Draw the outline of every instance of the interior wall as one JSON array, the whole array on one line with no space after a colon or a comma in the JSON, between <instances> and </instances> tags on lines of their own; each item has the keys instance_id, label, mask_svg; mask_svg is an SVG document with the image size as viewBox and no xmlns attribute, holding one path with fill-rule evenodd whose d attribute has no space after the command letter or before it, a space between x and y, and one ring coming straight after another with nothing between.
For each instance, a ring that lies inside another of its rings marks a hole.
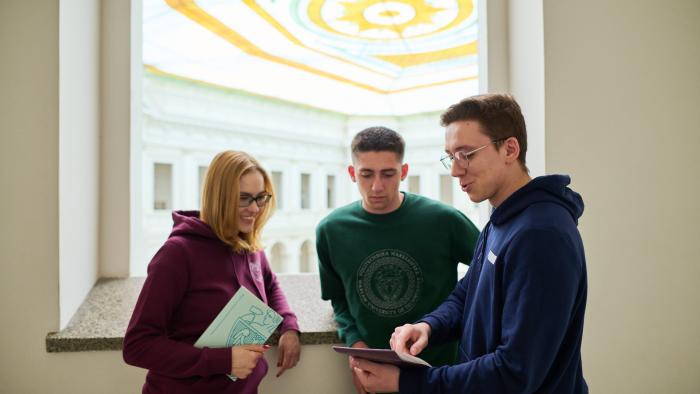
<instances>
[{"instance_id":1,"label":"interior wall","mask_svg":"<svg viewBox=\"0 0 700 394\"><path fill-rule=\"evenodd\" d=\"M479 93L509 92L510 81L509 68L510 64L509 55L508 0L478 1L479 20Z\"/></svg>"},{"instance_id":2,"label":"interior wall","mask_svg":"<svg viewBox=\"0 0 700 394\"><path fill-rule=\"evenodd\" d=\"M542 0L508 0L508 12L509 84L509 92L513 94L520 105L527 124L527 131L528 139L526 161L531 176L545 175L544 90L544 54L543 31L543 15Z\"/></svg>"},{"instance_id":3,"label":"interior wall","mask_svg":"<svg viewBox=\"0 0 700 394\"><path fill-rule=\"evenodd\" d=\"M0 17L0 87L0 185L0 206L5 207L0 225L0 314L3 318L0 327L0 391L11 393L112 393L137 392L143 380L143 370L125 367L119 352L46 353L45 342L46 333L59 329L59 185L59 63L59 2L53 0L3 1ZM87 119L94 119L95 114L83 113ZM87 106L82 109L86 111L93 107Z\"/></svg>"},{"instance_id":4,"label":"interior wall","mask_svg":"<svg viewBox=\"0 0 700 394\"><path fill-rule=\"evenodd\" d=\"M0 14L0 87L0 130L2 138L0 145L0 204L4 208L0 239L0 314L2 318L0 346L3 350L0 360L0 387L11 392L19 392L20 382L37 378L33 372L43 365L36 360L44 346L43 339L48 331L57 329L59 321L58 296L58 210L59 47L58 39L59 3L49 0L28 2L17 0L4 2Z\"/></svg>"},{"instance_id":5,"label":"interior wall","mask_svg":"<svg viewBox=\"0 0 700 394\"><path fill-rule=\"evenodd\" d=\"M700 2L693 0L676 0L664 3L648 0L594 1L590 2L544 1L547 172L571 173L574 188L582 194L587 207L580 222L588 262L589 294L583 344L584 371L592 393L700 393L700 285L700 253L697 226L700 221L700 185L698 181L700 137L700 77Z\"/></svg>"},{"instance_id":6,"label":"interior wall","mask_svg":"<svg viewBox=\"0 0 700 394\"><path fill-rule=\"evenodd\" d=\"M59 196L59 272L60 328L65 327L97 279L97 259L99 179L99 160L98 156L99 134L99 0L64 0L59 3Z\"/></svg>"},{"instance_id":7,"label":"interior wall","mask_svg":"<svg viewBox=\"0 0 700 394\"><path fill-rule=\"evenodd\" d=\"M139 8L141 3L137 0L128 1L102 1L100 41L101 55L100 117L101 122L100 157L100 202L99 275L103 277L127 277L129 273L130 250L131 194L130 171L131 173L130 158L132 113L131 108L132 73L131 58L131 25L132 3Z\"/></svg>"}]
</instances>

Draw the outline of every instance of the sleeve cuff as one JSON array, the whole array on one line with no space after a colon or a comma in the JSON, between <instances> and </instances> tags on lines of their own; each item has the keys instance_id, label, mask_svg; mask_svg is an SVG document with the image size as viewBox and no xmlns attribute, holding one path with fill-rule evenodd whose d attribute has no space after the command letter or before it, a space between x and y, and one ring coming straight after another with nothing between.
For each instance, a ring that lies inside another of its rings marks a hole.
<instances>
[{"instance_id":1,"label":"sleeve cuff","mask_svg":"<svg viewBox=\"0 0 700 394\"><path fill-rule=\"evenodd\" d=\"M408 394L426 392L424 389L425 375L427 374L428 368L403 368L400 370L399 381L399 394Z\"/></svg>"},{"instance_id":2,"label":"sleeve cuff","mask_svg":"<svg viewBox=\"0 0 700 394\"><path fill-rule=\"evenodd\" d=\"M344 338L341 338L347 347L350 347L355 343L359 341L363 341L363 337L362 339L357 333L349 333L345 332Z\"/></svg>"},{"instance_id":3,"label":"sleeve cuff","mask_svg":"<svg viewBox=\"0 0 700 394\"><path fill-rule=\"evenodd\" d=\"M231 348L204 348L204 355L206 362L206 367L210 375L223 374L227 374L231 373L232 365L232 352Z\"/></svg>"},{"instance_id":4,"label":"sleeve cuff","mask_svg":"<svg viewBox=\"0 0 700 394\"><path fill-rule=\"evenodd\" d=\"M300 333L301 333L301 331L299 327L297 319L295 317L293 318L288 318L284 319L279 328L279 330L280 334L285 332L286 331L290 330L294 330Z\"/></svg>"}]
</instances>

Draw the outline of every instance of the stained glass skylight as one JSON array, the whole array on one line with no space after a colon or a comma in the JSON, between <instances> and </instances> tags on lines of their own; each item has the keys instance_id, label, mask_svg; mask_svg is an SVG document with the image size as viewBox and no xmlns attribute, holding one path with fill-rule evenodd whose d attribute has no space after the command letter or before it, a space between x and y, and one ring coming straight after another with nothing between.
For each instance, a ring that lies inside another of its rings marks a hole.
<instances>
[{"instance_id":1,"label":"stained glass skylight","mask_svg":"<svg viewBox=\"0 0 700 394\"><path fill-rule=\"evenodd\" d=\"M394 115L440 110L460 99L478 92L477 1L463 0L188 0L143 0L143 62L151 71L246 91L349 114Z\"/></svg>"}]
</instances>

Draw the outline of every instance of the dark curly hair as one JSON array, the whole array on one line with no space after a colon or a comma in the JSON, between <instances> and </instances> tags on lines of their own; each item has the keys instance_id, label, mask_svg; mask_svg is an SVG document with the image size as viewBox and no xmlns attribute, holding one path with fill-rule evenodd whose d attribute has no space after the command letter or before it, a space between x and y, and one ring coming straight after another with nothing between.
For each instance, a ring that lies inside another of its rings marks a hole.
<instances>
[{"instance_id":1,"label":"dark curly hair","mask_svg":"<svg viewBox=\"0 0 700 394\"><path fill-rule=\"evenodd\" d=\"M400 161L403 161L405 145L403 138L395 131L385 127L379 126L373 126L365 129L356 134L351 143L351 151L354 157L357 153L373 151L388 151L396 153Z\"/></svg>"}]
</instances>

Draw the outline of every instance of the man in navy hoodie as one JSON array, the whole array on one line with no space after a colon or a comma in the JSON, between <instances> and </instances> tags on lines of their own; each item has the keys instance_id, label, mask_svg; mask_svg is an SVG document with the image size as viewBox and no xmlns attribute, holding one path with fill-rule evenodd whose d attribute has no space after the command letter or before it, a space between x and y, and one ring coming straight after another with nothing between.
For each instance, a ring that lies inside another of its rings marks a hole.
<instances>
[{"instance_id":1,"label":"man in navy hoodie","mask_svg":"<svg viewBox=\"0 0 700 394\"><path fill-rule=\"evenodd\" d=\"M478 241L470 269L443 304L416 323L397 327L390 340L391 349L419 356L427 344L459 339L458 364L449 366L413 369L402 368L355 358L352 362L359 379L368 392L435 393L588 393L588 388L582 374L581 345L587 290L587 280L584 250L576 224L583 211L583 202L579 194L566 187L570 182L569 176L555 175L530 178L525 162L527 143L525 123L519 106L510 95L489 94L467 98L449 108L442 116L442 124L446 127L444 164L459 181L462 189L475 202L489 200L494 210Z\"/></svg>"}]
</instances>

